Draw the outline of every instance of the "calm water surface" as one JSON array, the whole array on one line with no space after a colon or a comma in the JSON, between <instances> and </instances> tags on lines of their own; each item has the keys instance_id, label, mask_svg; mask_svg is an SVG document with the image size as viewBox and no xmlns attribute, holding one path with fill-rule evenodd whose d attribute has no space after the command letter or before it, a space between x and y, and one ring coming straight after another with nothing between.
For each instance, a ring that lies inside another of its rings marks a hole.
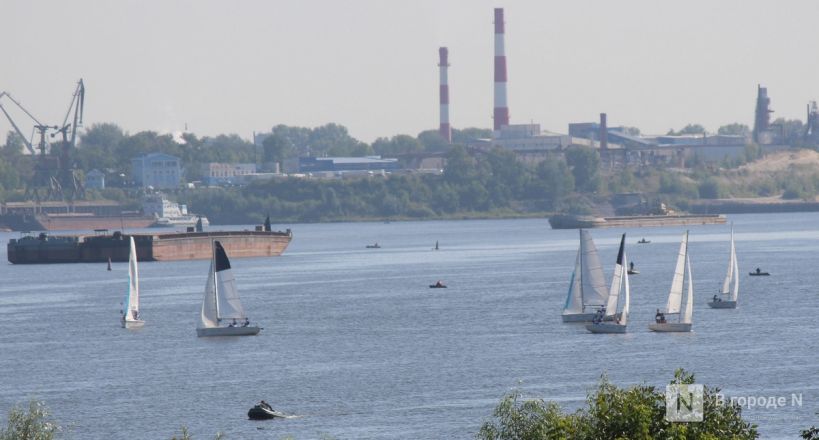
<instances>
[{"instance_id":1,"label":"calm water surface","mask_svg":"<svg viewBox=\"0 0 819 440\"><path fill-rule=\"evenodd\" d=\"M733 215L741 274L740 309L711 311L704 303L717 291L727 267L729 226L691 227L690 251L695 288L694 332L690 334L652 334L646 326L666 300L683 227L592 231L610 278L620 233L628 232L628 254L642 273L632 278L632 315L627 335L591 335L581 326L561 323L560 315L577 249L577 230L552 231L544 219L519 220L282 225L294 229L295 238L283 257L233 260L234 270L245 307L264 328L259 337L196 338L195 329L209 261L146 263L140 265L144 330L120 329L118 311L127 283L127 263L116 264L110 273L103 264L0 266L0 418L13 404L33 398L44 399L75 439L168 438L185 424L196 438L206 439L221 430L231 439L319 438L326 435L341 439L471 438L504 393L516 387L528 396L555 400L570 411L579 407L604 371L618 385L643 384L665 386L678 366L696 372L698 382L721 386L727 396L803 396L803 406L750 409L743 414L760 425L763 438L796 438L800 429L818 423L819 399L819 272L819 214ZM246 411L261 398L299 418L260 422L246 420ZM758 266L773 273L767 278L748 278L747 272ZM440 278L450 287L431 291L427 286ZM365 244L378 241L383 249L365 249ZM0 234L3 243L18 234ZM643 236L652 243L635 244ZM438 239L441 250L431 250Z\"/></svg>"}]
</instances>

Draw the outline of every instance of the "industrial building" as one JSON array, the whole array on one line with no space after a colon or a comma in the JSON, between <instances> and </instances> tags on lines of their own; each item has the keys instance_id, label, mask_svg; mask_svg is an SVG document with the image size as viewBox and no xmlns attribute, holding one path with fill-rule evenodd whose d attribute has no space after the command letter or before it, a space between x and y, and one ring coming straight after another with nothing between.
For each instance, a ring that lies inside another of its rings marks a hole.
<instances>
[{"instance_id":1,"label":"industrial building","mask_svg":"<svg viewBox=\"0 0 819 440\"><path fill-rule=\"evenodd\" d=\"M156 189L172 189L180 186L182 175L180 159L174 156L162 153L151 153L131 160L132 168L131 174L135 184L143 188L152 187Z\"/></svg>"},{"instance_id":2,"label":"industrial building","mask_svg":"<svg viewBox=\"0 0 819 440\"><path fill-rule=\"evenodd\" d=\"M211 162L203 165L203 173L208 185L217 185L234 184L241 180L236 177L251 175L257 172L256 164L250 163L221 163Z\"/></svg>"},{"instance_id":3,"label":"industrial building","mask_svg":"<svg viewBox=\"0 0 819 440\"><path fill-rule=\"evenodd\" d=\"M365 157L299 157L299 172L306 173L326 172L337 173L369 171L396 171L400 169L400 165L397 158L381 158L381 156L367 156Z\"/></svg>"}]
</instances>

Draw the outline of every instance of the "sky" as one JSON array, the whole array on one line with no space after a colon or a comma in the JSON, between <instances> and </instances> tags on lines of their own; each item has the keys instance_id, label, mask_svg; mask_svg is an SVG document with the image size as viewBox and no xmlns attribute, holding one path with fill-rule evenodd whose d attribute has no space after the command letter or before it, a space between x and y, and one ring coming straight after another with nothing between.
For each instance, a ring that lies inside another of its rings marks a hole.
<instances>
[{"instance_id":1,"label":"sky","mask_svg":"<svg viewBox=\"0 0 819 440\"><path fill-rule=\"evenodd\" d=\"M131 133L148 130L166 133L187 130L201 136L235 133L247 139L278 124L312 127L332 122L347 126L352 136L367 142L399 134L415 134L438 126L438 46L449 47L450 119L453 127L492 127L493 87L493 7L505 7L509 102L512 123L539 123L544 130L567 133L567 123L596 121L600 112L608 113L609 125L637 126L645 133L661 133L697 122L712 131L733 121L752 125L757 83L768 87L776 117L805 119L805 104L819 97L819 62L815 22L819 14L819 2L812 0L759 1L755 0L620 0L534 1L434 0L248 0L226 1L202 0L0 0L0 91L7 91L46 124L61 124L78 78L83 78L86 86L85 125L112 121ZM19 113L11 113L27 135L33 124ZM12 128L0 115L0 137Z\"/></svg>"}]
</instances>

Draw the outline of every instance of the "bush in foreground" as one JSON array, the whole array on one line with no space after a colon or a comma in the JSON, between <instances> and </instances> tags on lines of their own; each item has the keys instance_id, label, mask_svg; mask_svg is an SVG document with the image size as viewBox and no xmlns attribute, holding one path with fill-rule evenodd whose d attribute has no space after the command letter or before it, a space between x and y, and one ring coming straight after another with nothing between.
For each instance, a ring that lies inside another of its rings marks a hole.
<instances>
[{"instance_id":1,"label":"bush in foreground","mask_svg":"<svg viewBox=\"0 0 819 440\"><path fill-rule=\"evenodd\" d=\"M579 440L618 439L635 439L712 440L723 439L742 440L758 438L756 426L742 420L740 407L719 402L716 398L719 388L704 387L704 421L696 423L676 423L665 420L665 391L644 385L627 388L620 388L610 383L604 376L595 390L588 395L586 407L572 413L564 413L557 404L539 399L523 399L518 391L504 397L493 413L493 418L482 426L476 437L487 440L540 440L575 439ZM694 375L678 369L673 383L694 384Z\"/></svg>"}]
</instances>

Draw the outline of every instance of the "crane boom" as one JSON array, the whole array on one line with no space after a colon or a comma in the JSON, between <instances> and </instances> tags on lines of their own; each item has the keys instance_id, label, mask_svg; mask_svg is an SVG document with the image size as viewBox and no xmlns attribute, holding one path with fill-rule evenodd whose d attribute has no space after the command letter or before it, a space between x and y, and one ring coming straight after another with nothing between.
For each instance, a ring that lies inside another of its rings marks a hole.
<instances>
[{"instance_id":1,"label":"crane boom","mask_svg":"<svg viewBox=\"0 0 819 440\"><path fill-rule=\"evenodd\" d=\"M25 146L31 154L35 154L34 148L30 140L27 139L13 119L0 102L0 108L12 126L23 141ZM0 100L5 96L7 97L19 107L36 122L39 124L39 121L35 118L16 101L11 95L6 92L0 92Z\"/></svg>"}]
</instances>

